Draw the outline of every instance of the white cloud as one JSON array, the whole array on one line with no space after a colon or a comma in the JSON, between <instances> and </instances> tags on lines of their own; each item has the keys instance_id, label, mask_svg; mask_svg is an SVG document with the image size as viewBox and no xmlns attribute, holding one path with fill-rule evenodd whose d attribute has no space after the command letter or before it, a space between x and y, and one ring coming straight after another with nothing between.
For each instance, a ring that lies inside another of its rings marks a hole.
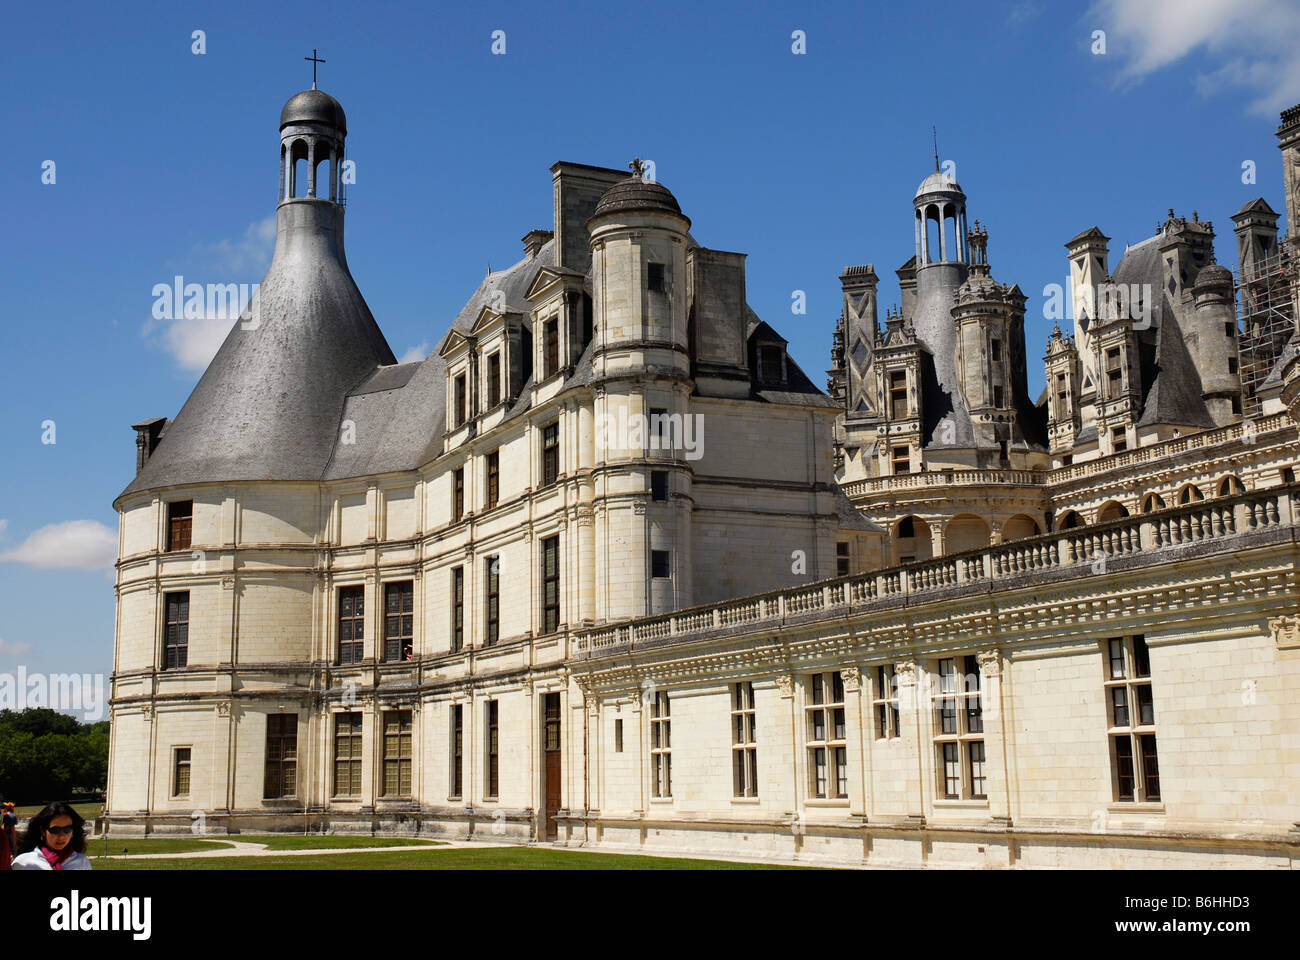
<instances>
[{"instance_id":1,"label":"white cloud","mask_svg":"<svg viewBox=\"0 0 1300 960\"><path fill-rule=\"evenodd\" d=\"M160 345L170 353L181 368L187 371L203 372L210 363L236 321L226 318L203 317L196 319L179 319L166 322L170 324L159 336Z\"/></svg>"},{"instance_id":2,"label":"white cloud","mask_svg":"<svg viewBox=\"0 0 1300 960\"><path fill-rule=\"evenodd\" d=\"M27 652L32 647L32 643L22 642L14 642L12 643L0 638L0 656L5 657L17 657Z\"/></svg>"},{"instance_id":3,"label":"white cloud","mask_svg":"<svg viewBox=\"0 0 1300 960\"><path fill-rule=\"evenodd\" d=\"M94 570L111 568L116 560L118 545L118 534L112 529L94 520L75 520L44 526L31 533L22 544L15 548L0 552L0 562L16 562L39 568L73 568Z\"/></svg>"},{"instance_id":4,"label":"white cloud","mask_svg":"<svg viewBox=\"0 0 1300 960\"><path fill-rule=\"evenodd\" d=\"M1038 18L1043 12L1043 7L1038 0L1019 0L1011 9L1008 15L1008 22L1014 25L1018 25Z\"/></svg>"},{"instance_id":5,"label":"white cloud","mask_svg":"<svg viewBox=\"0 0 1300 960\"><path fill-rule=\"evenodd\" d=\"M427 340L407 349L398 359L398 363L401 364L418 361L422 361L428 357L429 353L429 346Z\"/></svg>"},{"instance_id":6,"label":"white cloud","mask_svg":"<svg viewBox=\"0 0 1300 960\"><path fill-rule=\"evenodd\" d=\"M197 255L206 263L210 263L212 268L239 277L264 273L269 265L274 250L277 222L276 214L249 224L240 238L234 240L226 239L198 248Z\"/></svg>"},{"instance_id":7,"label":"white cloud","mask_svg":"<svg viewBox=\"0 0 1300 960\"><path fill-rule=\"evenodd\" d=\"M1300 101L1300 62L1293 53L1300 44L1300 10L1292 0L1097 0L1088 15L1106 29L1108 51L1123 58L1121 80L1136 81L1187 58L1195 59L1201 69L1195 85L1204 96L1237 90L1247 94L1252 112L1274 112Z\"/></svg>"}]
</instances>

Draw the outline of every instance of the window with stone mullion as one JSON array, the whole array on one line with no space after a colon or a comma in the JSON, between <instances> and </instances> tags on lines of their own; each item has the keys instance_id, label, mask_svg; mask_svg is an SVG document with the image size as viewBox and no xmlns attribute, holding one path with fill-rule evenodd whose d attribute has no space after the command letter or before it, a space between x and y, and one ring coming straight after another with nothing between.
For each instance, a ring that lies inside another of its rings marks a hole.
<instances>
[{"instance_id":1,"label":"window with stone mullion","mask_svg":"<svg viewBox=\"0 0 1300 960\"><path fill-rule=\"evenodd\" d=\"M815 799L846 799L848 795L847 748L847 728L844 690L841 673L836 671L811 675L806 684L807 702L805 708L809 788L809 797Z\"/></svg>"}]
</instances>

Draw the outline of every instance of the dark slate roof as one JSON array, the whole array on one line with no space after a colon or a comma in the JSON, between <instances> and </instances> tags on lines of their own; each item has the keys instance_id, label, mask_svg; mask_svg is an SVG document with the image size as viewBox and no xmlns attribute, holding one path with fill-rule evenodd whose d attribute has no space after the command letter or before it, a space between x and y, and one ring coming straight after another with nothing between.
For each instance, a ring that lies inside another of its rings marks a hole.
<instances>
[{"instance_id":1,"label":"dark slate roof","mask_svg":"<svg viewBox=\"0 0 1300 960\"><path fill-rule=\"evenodd\" d=\"M1086 239L1099 239L1107 242L1110 238L1105 236L1096 225L1081 232L1065 244L1067 248L1073 246L1079 242Z\"/></svg>"},{"instance_id":2,"label":"dark slate roof","mask_svg":"<svg viewBox=\"0 0 1300 960\"><path fill-rule=\"evenodd\" d=\"M886 533L885 528L871 520L859 510L838 483L833 483L832 487L836 513L839 529Z\"/></svg>"},{"instance_id":3,"label":"dark slate roof","mask_svg":"<svg viewBox=\"0 0 1300 960\"><path fill-rule=\"evenodd\" d=\"M683 216L678 202L671 192L657 182L647 182L637 175L614 184L598 201L593 216L600 216L611 213L629 211L664 211Z\"/></svg>"},{"instance_id":4,"label":"dark slate roof","mask_svg":"<svg viewBox=\"0 0 1300 960\"><path fill-rule=\"evenodd\" d=\"M1270 372L1263 382L1257 388L1257 395L1266 394L1280 388L1283 382L1282 375L1285 368L1296 356L1295 338L1292 337L1281 350Z\"/></svg>"},{"instance_id":5,"label":"dark slate roof","mask_svg":"<svg viewBox=\"0 0 1300 960\"><path fill-rule=\"evenodd\" d=\"M1269 216L1280 216L1271 207L1264 198L1260 197L1246 203L1237 213L1232 215L1231 219L1235 220L1240 217L1247 214L1259 214Z\"/></svg>"},{"instance_id":6,"label":"dark slate roof","mask_svg":"<svg viewBox=\"0 0 1300 960\"><path fill-rule=\"evenodd\" d=\"M395 359L349 272L342 251L343 210L329 201L299 200L279 206L276 253L257 294L257 327L237 321L149 460L123 493L173 485L215 481L318 480L332 455L347 394L371 377L379 366L395 364Z\"/></svg>"},{"instance_id":7,"label":"dark slate roof","mask_svg":"<svg viewBox=\"0 0 1300 960\"><path fill-rule=\"evenodd\" d=\"M317 89L312 89L297 94L288 101L282 111L280 126L282 130L288 124L300 122L329 124L338 128L340 132L346 134L346 117L342 106L335 98Z\"/></svg>"},{"instance_id":8,"label":"dark slate roof","mask_svg":"<svg viewBox=\"0 0 1300 960\"><path fill-rule=\"evenodd\" d=\"M1112 282L1126 285L1148 285L1158 299L1158 313L1153 313L1151 328L1138 332L1140 369L1143 393L1141 413L1137 421L1139 427L1159 424L1210 427L1215 425L1202 398L1200 375L1187 350L1177 311L1165 287L1160 245L1165 238L1163 234L1158 234L1129 248L1114 271Z\"/></svg>"}]
</instances>

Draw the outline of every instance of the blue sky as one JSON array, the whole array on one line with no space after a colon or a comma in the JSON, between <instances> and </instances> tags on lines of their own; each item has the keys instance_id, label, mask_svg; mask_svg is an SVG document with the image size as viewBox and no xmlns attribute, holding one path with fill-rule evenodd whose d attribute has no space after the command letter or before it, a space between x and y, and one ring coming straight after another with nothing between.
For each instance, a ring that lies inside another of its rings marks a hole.
<instances>
[{"instance_id":1,"label":"blue sky","mask_svg":"<svg viewBox=\"0 0 1300 960\"><path fill-rule=\"evenodd\" d=\"M180 274L197 283L258 282L270 260L278 157L278 110L293 93L310 86L310 50L325 58L319 85L344 103L357 182L349 188L348 262L397 356L431 350L486 271L516 262L526 230L551 227L550 164L559 159L623 168L634 155L653 160L707 247L746 252L750 305L789 339L795 359L822 384L845 264L875 263L884 307L898 299L894 270L912 255L911 195L932 166L931 124L969 199L969 217L987 223L994 276L1027 292L1031 393L1042 388L1043 286L1066 280L1063 242L1094 223L1112 238L1112 266L1126 245L1148 237L1169 209L1215 221L1220 261L1235 267L1229 215L1259 194L1282 212L1276 111L1300 100L1300 13L1294 0L1107 0L1097 3L997 0L984 3L842 3L477 4L441 9L378 3L25 4L8 11L4 64L1 261L6 295L0 443L7 454L0 500L0 671L109 672L113 650L116 517L111 505L134 471L133 421L177 413L225 331L202 321L174 324L152 320L153 286ZM792 291L807 292L807 315L791 314ZM493 30L505 30L506 54L491 53ZM792 53L793 31L805 31L806 54ZM1243 162L1255 162L1257 184L1242 183ZM203 30L206 53L194 54L192 31ZM55 161L55 183L41 182L46 160ZM1105 30L1106 53L1094 53L1096 31Z\"/></svg>"}]
</instances>

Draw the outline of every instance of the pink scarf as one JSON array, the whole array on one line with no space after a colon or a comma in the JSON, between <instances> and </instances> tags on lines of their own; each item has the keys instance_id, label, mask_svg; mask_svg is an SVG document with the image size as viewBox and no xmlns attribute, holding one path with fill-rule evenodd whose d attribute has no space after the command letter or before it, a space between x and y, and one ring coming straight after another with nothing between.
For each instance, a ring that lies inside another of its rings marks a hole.
<instances>
[{"instance_id":1,"label":"pink scarf","mask_svg":"<svg viewBox=\"0 0 1300 960\"><path fill-rule=\"evenodd\" d=\"M38 849L50 865L51 869L56 870L64 870L63 862L71 851L70 846L61 853L52 850L42 845Z\"/></svg>"}]
</instances>

